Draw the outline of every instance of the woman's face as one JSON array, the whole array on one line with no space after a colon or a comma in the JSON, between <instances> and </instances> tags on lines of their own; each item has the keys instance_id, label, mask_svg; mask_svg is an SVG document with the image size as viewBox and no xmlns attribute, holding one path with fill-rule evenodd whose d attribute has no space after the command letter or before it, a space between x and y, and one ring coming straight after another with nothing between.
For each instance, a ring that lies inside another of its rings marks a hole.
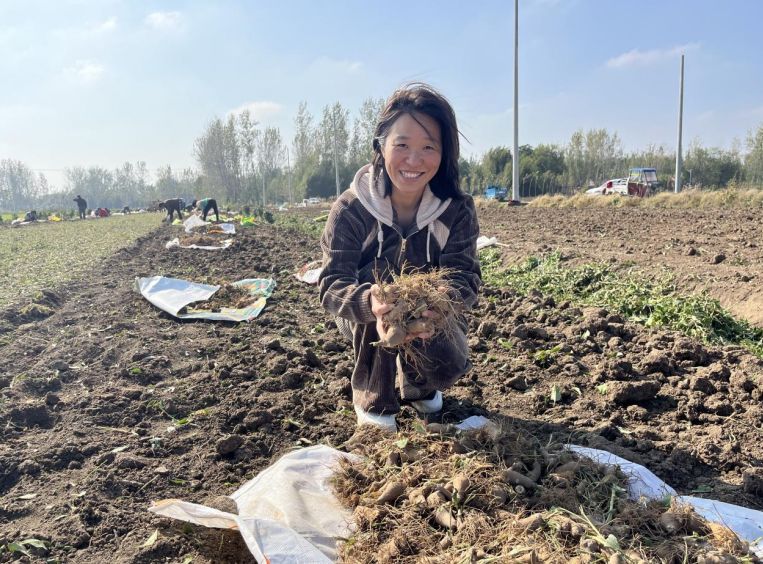
<instances>
[{"instance_id":1,"label":"woman's face","mask_svg":"<svg viewBox=\"0 0 763 564\"><path fill-rule=\"evenodd\" d=\"M416 120L410 114L403 114L391 125L382 150L386 169L395 190L405 194L420 195L428 183L436 174L440 166L442 148L440 127L434 119L424 114L416 114Z\"/></svg>"}]
</instances>

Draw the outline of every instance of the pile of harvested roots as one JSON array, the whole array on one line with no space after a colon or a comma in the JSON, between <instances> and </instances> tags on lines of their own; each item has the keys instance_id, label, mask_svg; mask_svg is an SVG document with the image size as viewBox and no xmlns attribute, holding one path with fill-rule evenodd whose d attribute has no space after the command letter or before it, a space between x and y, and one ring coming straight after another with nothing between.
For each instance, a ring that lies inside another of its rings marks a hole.
<instances>
[{"instance_id":1,"label":"pile of harvested roots","mask_svg":"<svg viewBox=\"0 0 763 564\"><path fill-rule=\"evenodd\" d=\"M379 341L380 346L403 349L410 347L407 336L425 333L448 336L452 335L456 327L457 315L461 310L460 304L454 301L449 292L450 285L448 278L450 271L446 269L439 269L426 272L412 272L393 276L392 282L377 281L379 289L377 297L384 303L392 304L393 308L383 316L386 332L385 338Z\"/></svg>"},{"instance_id":2,"label":"pile of harvested roots","mask_svg":"<svg viewBox=\"0 0 763 564\"><path fill-rule=\"evenodd\" d=\"M418 562L441 563L464 562L564 562L569 563L720 562L760 562L729 529L702 520L690 508L660 501L633 501L627 498L626 478L617 470L574 455L559 444L543 444L508 423L474 432L461 432L452 427L435 424L410 432L386 435L371 427L361 427L352 443L361 445L362 462L344 462L332 481L338 498L353 511L355 534L340 545L340 560L347 562Z\"/></svg>"}]
</instances>

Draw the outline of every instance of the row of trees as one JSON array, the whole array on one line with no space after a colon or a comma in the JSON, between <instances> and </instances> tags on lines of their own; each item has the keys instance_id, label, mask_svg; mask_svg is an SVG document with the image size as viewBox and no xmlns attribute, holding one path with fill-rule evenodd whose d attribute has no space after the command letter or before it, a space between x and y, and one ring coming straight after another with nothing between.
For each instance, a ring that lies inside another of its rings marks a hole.
<instances>
[{"instance_id":1,"label":"row of trees","mask_svg":"<svg viewBox=\"0 0 763 564\"><path fill-rule=\"evenodd\" d=\"M352 120L349 111L338 102L323 108L319 120L311 114L305 102L301 103L294 120L295 132L290 144L284 140L278 127L262 127L249 111L212 120L194 143L193 150L199 168L176 171L167 165L155 171L153 183L145 162L127 163L116 169L74 167L65 170L65 191L53 191L44 175L35 173L22 162L10 159L0 160L0 209L16 211L35 208L56 209L72 207L72 198L80 193L92 207L143 207L154 201L174 197L214 197L223 203L257 205L301 201L305 196L331 197L349 185L356 170L370 160L374 126L383 104L382 99L366 99ZM660 146L651 146L641 151L625 152L619 136L604 129L577 130L565 146L541 144L520 146L521 181L520 194L524 196L575 190L600 183L608 178L623 177L631 166L655 166L665 184L671 179L675 165L675 152ZM708 187L724 187L733 182L763 185L763 128L763 123L747 137L744 148L736 142L731 149L707 148L697 141L691 143L685 155L683 184ZM494 147L479 157L461 158L462 188L468 193L479 194L489 185L511 186L513 157L507 147Z\"/></svg>"},{"instance_id":2,"label":"row of trees","mask_svg":"<svg viewBox=\"0 0 763 564\"><path fill-rule=\"evenodd\" d=\"M323 108L320 121L315 119L305 103L301 103L294 121L295 133L290 147L283 139L279 129L272 127L261 127L248 110L223 120L219 118L213 120L194 144L194 153L211 194L226 201L265 204L299 200L306 196L328 197L336 193L337 184L342 189L348 185L355 170L370 160L374 125L383 103L383 99L366 99L351 124L349 111L338 102Z\"/></svg>"},{"instance_id":3,"label":"row of trees","mask_svg":"<svg viewBox=\"0 0 763 564\"><path fill-rule=\"evenodd\" d=\"M141 161L134 164L127 162L118 168L111 170L96 166L86 168L74 167L66 169L64 174L66 187L63 191L52 191L44 174L37 174L21 161L5 159L0 162L0 210L17 211L33 209L48 210L58 210L76 207L72 199L77 195L84 197L91 208L102 207L119 209L126 205L136 208L147 206L153 202L183 195L190 197L202 191L203 179L197 172L189 168L177 175L169 166L158 168L154 183L150 182L150 176L146 163Z\"/></svg>"},{"instance_id":4,"label":"row of trees","mask_svg":"<svg viewBox=\"0 0 763 564\"><path fill-rule=\"evenodd\" d=\"M210 123L195 145L197 158L207 184L217 197L230 201L265 204L298 200L309 196L329 197L348 186L355 171L370 160L374 126L383 104L382 99L366 99L350 125L350 112L338 102L323 108L319 122L309 111L305 102L301 103L294 121L296 131L289 149L276 128L261 128L248 112ZM596 185L607 179L624 176L630 166L655 166L666 186L671 179L675 166L675 152L662 146L652 146L640 151L625 152L618 134L601 129L575 131L565 146L545 145L520 147L521 181L520 193L524 195L550 193ZM692 143L685 155L683 184L710 187L724 187L733 181L763 184L763 123L747 140L745 152L737 142L731 149L705 148L698 140ZM461 158L462 188L469 193L480 193L490 184L510 186L512 175L512 154L506 147L494 147L479 157Z\"/></svg>"},{"instance_id":5,"label":"row of trees","mask_svg":"<svg viewBox=\"0 0 763 564\"><path fill-rule=\"evenodd\" d=\"M596 129L585 132L581 130L574 133L567 145L562 147L542 144L535 147L525 145L520 147L521 182L520 193L524 195L550 193L596 185L607 179L625 176L630 167L644 166L656 168L664 185L672 181L675 168L675 152L662 146L650 146L641 151L625 152L617 133L611 134L604 129ZM763 184L763 123L756 131L748 136L745 153L738 142L730 149L704 148L698 140L691 143L684 157L682 184L700 187L725 187L732 183L748 183L759 186ZM512 180L512 153L507 147L489 149L480 159L461 160L462 186L468 192L478 192L490 183L510 187Z\"/></svg>"}]
</instances>

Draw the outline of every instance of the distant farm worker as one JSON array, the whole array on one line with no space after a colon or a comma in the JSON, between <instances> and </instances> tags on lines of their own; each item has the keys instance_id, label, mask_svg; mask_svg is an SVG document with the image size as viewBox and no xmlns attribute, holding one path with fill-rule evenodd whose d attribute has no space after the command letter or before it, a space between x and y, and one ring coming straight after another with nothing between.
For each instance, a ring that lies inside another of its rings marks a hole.
<instances>
[{"instance_id":1,"label":"distant farm worker","mask_svg":"<svg viewBox=\"0 0 763 564\"><path fill-rule=\"evenodd\" d=\"M30 210L32 211L26 212L24 220L26 222L30 222L37 221L37 212L34 210Z\"/></svg>"},{"instance_id":2,"label":"distant farm worker","mask_svg":"<svg viewBox=\"0 0 763 564\"><path fill-rule=\"evenodd\" d=\"M130 210L131 211L129 206L124 206L122 209L122 214L126 215L130 214Z\"/></svg>"},{"instance_id":3,"label":"distant farm worker","mask_svg":"<svg viewBox=\"0 0 763 564\"><path fill-rule=\"evenodd\" d=\"M77 204L80 219L85 219L86 215L87 204L86 200L79 195L78 194L74 200Z\"/></svg>"},{"instance_id":4,"label":"distant farm worker","mask_svg":"<svg viewBox=\"0 0 763 564\"><path fill-rule=\"evenodd\" d=\"M201 211L203 221L206 221L207 216L210 211L214 211L216 217L216 221L220 222L218 206L215 199L211 198L207 198L200 200L194 200L191 205L195 205L196 209Z\"/></svg>"},{"instance_id":5,"label":"distant farm worker","mask_svg":"<svg viewBox=\"0 0 763 564\"><path fill-rule=\"evenodd\" d=\"M458 330L449 336L424 332L411 334L407 337L423 359L414 366L394 350L373 344L387 337L389 328L382 316L394 307L379 300L377 280L388 282L403 268L429 271L435 268L447 269L448 291L453 301L468 309L476 304L481 275L476 249L479 227L473 199L461 191L459 185L459 134L454 112L448 101L430 86L416 83L400 88L388 99L375 127L372 146L373 160L357 172L351 185L333 204L322 236L323 268L318 282L322 306L336 317L339 330L352 341L355 359L351 382L358 425L371 424L391 432L396 429L395 414L400 410L400 403L409 403L425 420L435 417L443 408L443 392L471 368L466 335L467 324L462 315L458 315ZM423 317L434 315L429 309Z\"/></svg>"},{"instance_id":6,"label":"distant farm worker","mask_svg":"<svg viewBox=\"0 0 763 564\"><path fill-rule=\"evenodd\" d=\"M158 208L166 210L168 215L167 218L170 223L172 222L175 212L177 212L178 218L182 220L183 218L181 210L183 206L182 200L178 198L171 199L165 200L159 203Z\"/></svg>"}]
</instances>

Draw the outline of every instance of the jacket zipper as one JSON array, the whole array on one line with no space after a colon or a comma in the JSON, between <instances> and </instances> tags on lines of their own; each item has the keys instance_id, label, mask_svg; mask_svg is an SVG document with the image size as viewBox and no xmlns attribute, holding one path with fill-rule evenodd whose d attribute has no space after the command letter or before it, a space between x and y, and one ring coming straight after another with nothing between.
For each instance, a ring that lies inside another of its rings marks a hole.
<instances>
[{"instance_id":1,"label":"jacket zipper","mask_svg":"<svg viewBox=\"0 0 763 564\"><path fill-rule=\"evenodd\" d=\"M401 241L400 250L397 263L398 263L398 267L402 269L402 266L401 261L404 257L406 249L407 243L407 238L405 238L401 237Z\"/></svg>"}]
</instances>

